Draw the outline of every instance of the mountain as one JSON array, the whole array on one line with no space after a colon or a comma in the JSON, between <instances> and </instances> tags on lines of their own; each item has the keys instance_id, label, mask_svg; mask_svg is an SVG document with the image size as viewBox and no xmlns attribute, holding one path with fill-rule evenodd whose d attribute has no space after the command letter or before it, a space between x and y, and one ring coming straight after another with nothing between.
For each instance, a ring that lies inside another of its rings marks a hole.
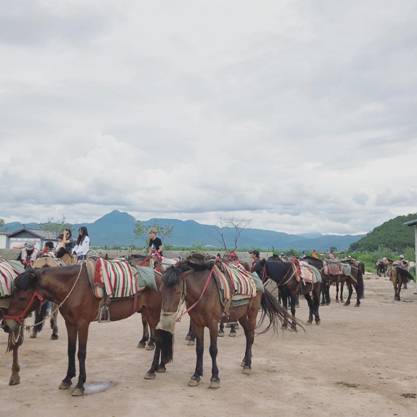
<instances>
[{"instance_id":1,"label":"mountain","mask_svg":"<svg viewBox=\"0 0 417 417\"><path fill-rule=\"evenodd\" d=\"M239 248L246 249L254 248L263 249L269 249L273 248L281 250L289 249L306 250L316 249L321 251L326 250L333 246L341 250L345 249L362 237L358 235L322 235L317 233L302 235L294 235L281 232L259 229L246 228L241 231L239 242ZM164 239L164 243L176 246L189 247L195 246L206 247L222 247L220 232L222 232L229 248L233 246L235 232L234 228L225 228L221 229L217 226L201 224L193 220L183 220L155 218L142 222L146 228L156 225L165 227L169 226L173 228L172 234ZM76 224L72 226L74 236L80 226L87 226L93 245L98 246L144 246L145 236L137 237L134 233L136 219L129 214L115 210L91 223ZM21 223L15 222L4 225L4 231L13 231L23 227ZM30 223L24 226L35 229L39 229L43 225Z\"/></svg>"},{"instance_id":2,"label":"mountain","mask_svg":"<svg viewBox=\"0 0 417 417\"><path fill-rule=\"evenodd\" d=\"M417 218L417 213L395 217L394 218L373 229L373 230L356 242L353 243L350 248L353 250L365 251L373 251L378 249L378 247L384 247L396 252L404 252L406 248L414 247L414 232L413 228L403 224L406 222Z\"/></svg>"}]
</instances>

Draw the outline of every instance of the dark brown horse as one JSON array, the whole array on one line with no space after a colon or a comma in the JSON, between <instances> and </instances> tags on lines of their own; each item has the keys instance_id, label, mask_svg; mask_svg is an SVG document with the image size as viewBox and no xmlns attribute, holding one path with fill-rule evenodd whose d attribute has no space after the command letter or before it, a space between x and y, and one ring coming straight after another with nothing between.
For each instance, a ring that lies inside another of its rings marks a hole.
<instances>
[{"instance_id":1,"label":"dark brown horse","mask_svg":"<svg viewBox=\"0 0 417 417\"><path fill-rule=\"evenodd\" d=\"M320 259L309 256L305 256L303 259L311 265L316 267L320 272L323 278L322 287L323 303L330 304L330 286L337 283L346 282L349 292L348 297L344 305L350 305L350 301L353 293L353 288L355 289L357 300L355 306L359 307L363 292L363 279L362 268L354 265L350 265L351 269L351 275L344 275L343 273L338 275L329 275L324 272L324 262ZM339 301L337 293L337 302Z\"/></svg>"},{"instance_id":2,"label":"dark brown horse","mask_svg":"<svg viewBox=\"0 0 417 417\"><path fill-rule=\"evenodd\" d=\"M265 283L269 278L277 284L280 295L284 308L287 309L287 304L289 299L292 316L295 318L296 306L298 295L303 295L307 302L309 309L309 314L308 323L312 323L314 318L317 325L321 323L319 314L321 282L306 283L298 278L296 267L293 262L284 262L279 257L273 256L267 260L263 259L256 263L254 269ZM288 324L285 320L283 326L287 327Z\"/></svg>"},{"instance_id":3,"label":"dark brown horse","mask_svg":"<svg viewBox=\"0 0 417 417\"><path fill-rule=\"evenodd\" d=\"M258 311L262 309L262 319L268 315L269 324L265 331L271 328L276 329L278 321L293 320L268 291L257 292L256 296L243 305L232 307L227 313L221 302L217 285L213 275L213 262L201 262L201 258L196 264L195 259L189 259L169 268L163 275L161 289L162 303L161 320L158 326L157 350L161 345L162 356L165 360L173 358L173 335L175 321L184 300L191 318L192 328L197 340L196 347L196 365L194 373L189 381L189 386L195 386L199 385L203 372L204 332L204 328L208 327L210 335L210 345L209 350L212 361L212 367L210 388L219 388L220 384L219 371L217 364L217 349L218 326L223 317L227 315L231 321L239 321L244 330L246 338L246 349L242 363L243 373L250 373L252 364L252 344L253 344ZM153 363L149 372L155 374L157 363Z\"/></svg>"},{"instance_id":4,"label":"dark brown horse","mask_svg":"<svg viewBox=\"0 0 417 417\"><path fill-rule=\"evenodd\" d=\"M50 268L38 270L28 270L16 278L14 290L7 313L4 318L10 331L16 332L21 327L25 317L42 302L46 299L59 305L59 309L65 321L68 335L68 372L58 388L65 390L69 389L76 374L75 356L77 339L78 343L79 377L76 387L72 392L73 396L83 395L86 378L86 369L85 365L89 325L97 319L101 300L95 297L89 282L86 263L76 265L57 268ZM141 312L146 318L151 327L154 328L158 322L160 314L161 299L159 291L150 288L146 288L133 297L112 299L109 308L111 321L121 320L128 317L137 312ZM160 277L156 276L157 286L161 283Z\"/></svg>"}]
</instances>

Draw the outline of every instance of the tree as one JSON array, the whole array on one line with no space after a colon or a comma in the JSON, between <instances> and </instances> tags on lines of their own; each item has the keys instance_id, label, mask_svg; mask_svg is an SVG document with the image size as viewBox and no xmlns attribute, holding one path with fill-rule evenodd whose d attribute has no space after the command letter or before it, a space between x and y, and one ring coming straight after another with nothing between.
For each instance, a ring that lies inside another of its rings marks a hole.
<instances>
[{"instance_id":1,"label":"tree","mask_svg":"<svg viewBox=\"0 0 417 417\"><path fill-rule=\"evenodd\" d=\"M136 221L134 231L134 232L138 239L139 238L146 233L146 229L144 225L141 221Z\"/></svg>"},{"instance_id":2,"label":"tree","mask_svg":"<svg viewBox=\"0 0 417 417\"><path fill-rule=\"evenodd\" d=\"M49 218L47 222L40 225L40 229L44 231L46 231L54 233L57 235L65 229L71 229L71 224L69 224L66 220L65 216L64 216L60 219L55 220L54 218Z\"/></svg>"},{"instance_id":3,"label":"tree","mask_svg":"<svg viewBox=\"0 0 417 417\"><path fill-rule=\"evenodd\" d=\"M141 238L142 236L146 234L147 235L151 229L155 229L157 230L157 234L164 238L171 236L174 229L174 225L170 225L162 226L157 224L150 226L146 227L143 222L139 221L136 221L135 226L134 232L137 237L137 238Z\"/></svg>"},{"instance_id":4,"label":"tree","mask_svg":"<svg viewBox=\"0 0 417 417\"><path fill-rule=\"evenodd\" d=\"M232 250L236 250L238 246L238 243L244 228L245 228L249 225L250 221L246 219L240 219L231 218L227 219L220 219L220 223L218 225L218 241L223 247L225 251L229 251L227 244L227 234L229 234L234 246Z\"/></svg>"}]
</instances>

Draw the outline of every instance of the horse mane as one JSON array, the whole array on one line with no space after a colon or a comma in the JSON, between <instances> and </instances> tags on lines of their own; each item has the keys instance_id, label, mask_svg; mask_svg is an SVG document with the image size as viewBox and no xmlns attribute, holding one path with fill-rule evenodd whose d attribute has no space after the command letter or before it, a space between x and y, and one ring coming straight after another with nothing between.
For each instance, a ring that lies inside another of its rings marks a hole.
<instances>
[{"instance_id":1,"label":"horse mane","mask_svg":"<svg viewBox=\"0 0 417 417\"><path fill-rule=\"evenodd\" d=\"M14 288L14 290L22 290L24 291L35 288L38 281L39 276L36 270L35 270L31 268L29 269L28 269L24 272L16 277L13 284Z\"/></svg>"},{"instance_id":2,"label":"horse mane","mask_svg":"<svg viewBox=\"0 0 417 417\"><path fill-rule=\"evenodd\" d=\"M213 266L216 260L216 259L208 255L197 253L193 253L184 260L177 263L177 264L170 267L166 270L162 277L163 282L166 287L173 287L178 285L182 273L193 270L196 271L210 270Z\"/></svg>"}]
</instances>

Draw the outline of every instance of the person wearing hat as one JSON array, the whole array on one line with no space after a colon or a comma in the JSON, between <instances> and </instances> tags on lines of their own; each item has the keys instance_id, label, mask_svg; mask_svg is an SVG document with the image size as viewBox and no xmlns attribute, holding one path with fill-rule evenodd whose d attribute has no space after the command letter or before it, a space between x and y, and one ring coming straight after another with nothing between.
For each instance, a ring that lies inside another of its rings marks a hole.
<instances>
[{"instance_id":1,"label":"person wearing hat","mask_svg":"<svg viewBox=\"0 0 417 417\"><path fill-rule=\"evenodd\" d=\"M160 257L164 256L163 255L163 246L162 241L157 235L157 229L152 227L149 231L148 255L156 255Z\"/></svg>"},{"instance_id":2,"label":"person wearing hat","mask_svg":"<svg viewBox=\"0 0 417 417\"><path fill-rule=\"evenodd\" d=\"M17 260L20 261L25 268L31 267L33 263L36 259L39 251L37 249L31 242L26 242L23 249L22 250L18 256Z\"/></svg>"}]
</instances>

